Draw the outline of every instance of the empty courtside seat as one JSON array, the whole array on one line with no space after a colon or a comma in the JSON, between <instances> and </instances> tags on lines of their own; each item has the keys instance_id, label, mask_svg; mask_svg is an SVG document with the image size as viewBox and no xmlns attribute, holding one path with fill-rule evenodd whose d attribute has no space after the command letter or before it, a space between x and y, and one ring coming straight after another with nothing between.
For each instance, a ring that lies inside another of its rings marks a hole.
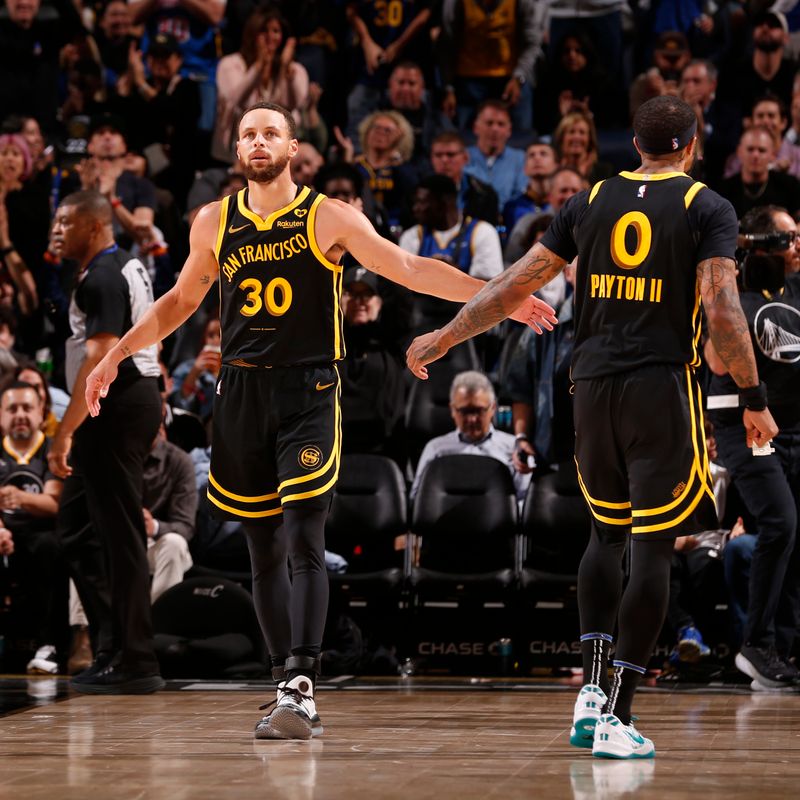
<instances>
[{"instance_id":1,"label":"empty courtside seat","mask_svg":"<svg viewBox=\"0 0 800 800\"><path fill-rule=\"evenodd\" d=\"M557 471L536 477L527 494L522 510L522 531L525 544L521 580L523 588L539 595L573 596L577 578L578 567L589 538L590 528L590 517L578 483L575 462L570 460L561 464Z\"/></svg>"},{"instance_id":2,"label":"empty courtside seat","mask_svg":"<svg viewBox=\"0 0 800 800\"><path fill-rule=\"evenodd\" d=\"M395 548L395 538L404 536L407 530L406 496L404 479L396 463L382 455L352 454L342 457L339 477L325 529L327 549L340 555L349 563L347 573L330 575L332 585L368 593L399 588L403 579L404 552Z\"/></svg>"}]
</instances>

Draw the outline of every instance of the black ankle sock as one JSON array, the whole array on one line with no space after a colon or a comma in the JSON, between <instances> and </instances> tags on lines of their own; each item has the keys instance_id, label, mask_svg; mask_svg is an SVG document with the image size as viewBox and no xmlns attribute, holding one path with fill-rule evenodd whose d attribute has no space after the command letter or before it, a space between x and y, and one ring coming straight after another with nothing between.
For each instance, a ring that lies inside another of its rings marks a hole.
<instances>
[{"instance_id":1,"label":"black ankle sock","mask_svg":"<svg viewBox=\"0 0 800 800\"><path fill-rule=\"evenodd\" d=\"M581 646L583 666L583 683L599 685L608 697L610 689L610 684L608 676L608 661L610 648L613 638L610 634L602 633L589 633L581 636Z\"/></svg>"},{"instance_id":2,"label":"black ankle sock","mask_svg":"<svg viewBox=\"0 0 800 800\"><path fill-rule=\"evenodd\" d=\"M634 695L645 673L645 668L625 662L614 661L615 670L609 698L602 713L613 714L618 717L623 724L630 724L632 703Z\"/></svg>"}]
</instances>

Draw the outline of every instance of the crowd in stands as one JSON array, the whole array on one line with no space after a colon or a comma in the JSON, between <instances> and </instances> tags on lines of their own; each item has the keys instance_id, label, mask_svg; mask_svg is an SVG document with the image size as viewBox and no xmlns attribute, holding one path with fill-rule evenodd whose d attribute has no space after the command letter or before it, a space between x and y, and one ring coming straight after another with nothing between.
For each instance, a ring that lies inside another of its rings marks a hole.
<instances>
[{"instance_id":1,"label":"crowd in stands","mask_svg":"<svg viewBox=\"0 0 800 800\"><path fill-rule=\"evenodd\" d=\"M630 121L637 107L652 96L671 93L689 102L698 114L699 155L691 174L730 200L740 218L755 206L778 205L797 218L800 207L800 3L750 0L593 0L134 0L4 0L0 29L0 370L5 387L0 398L0 485L2 582L23 585L36 604L32 668L51 672L67 664L68 642L58 628L66 615L67 586L54 534L60 483L47 469L46 448L66 404L64 367L76 266L60 258L49 237L52 217L61 199L79 188L103 193L113 209L116 242L142 260L158 298L171 287L187 253L189 227L201 206L247 186L234 150L238 117L252 102L269 101L288 106L297 121L300 150L291 167L294 180L361 209L380 233L410 252L439 258L480 279L491 279L524 254L570 197L621 170L636 168ZM510 465L521 500L531 479L571 459L573 435L569 377L574 266L541 292L562 322L553 334L538 337L509 321L477 338L468 363L448 371L442 388L456 428L416 451L405 429L414 392L402 358L411 337L452 317L456 304L416 295L367 271L346 254L342 301L347 355L342 365L344 453L379 453L397 461L411 488L430 459L447 452L490 454ZM211 520L205 495L213 396L221 359L217 297L212 290L197 315L171 337L161 351L165 428L153 444L142 505L149 539L154 599L195 564L234 571L248 562L238 525ZM681 543L676 594L704 592L687 543ZM669 611L676 636L703 623L694 601L677 605ZM745 531L735 504L720 524ZM87 640L74 602L69 621ZM498 403L512 407L509 417L500 417Z\"/></svg>"}]
</instances>

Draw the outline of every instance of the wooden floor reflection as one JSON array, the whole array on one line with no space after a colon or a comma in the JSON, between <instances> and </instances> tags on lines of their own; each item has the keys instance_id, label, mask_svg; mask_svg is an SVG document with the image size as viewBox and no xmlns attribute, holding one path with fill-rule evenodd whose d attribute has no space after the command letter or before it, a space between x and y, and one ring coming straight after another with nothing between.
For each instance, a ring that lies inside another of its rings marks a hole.
<instances>
[{"instance_id":1,"label":"wooden floor reflection","mask_svg":"<svg viewBox=\"0 0 800 800\"><path fill-rule=\"evenodd\" d=\"M544 688L528 691L480 691L411 685L345 689L319 693L319 707L326 734L313 742L255 742L251 735L265 692L215 690L196 685L145 697L102 698L73 695L0 718L0 798L19 800L156 800L199 800L271 798L286 800L349 800L353 798L428 800L487 798L734 798L795 798L800 792L800 695L665 691L643 694L637 705L641 731L655 740L658 754L653 762L604 762L569 747L567 739L574 689Z\"/></svg>"}]
</instances>

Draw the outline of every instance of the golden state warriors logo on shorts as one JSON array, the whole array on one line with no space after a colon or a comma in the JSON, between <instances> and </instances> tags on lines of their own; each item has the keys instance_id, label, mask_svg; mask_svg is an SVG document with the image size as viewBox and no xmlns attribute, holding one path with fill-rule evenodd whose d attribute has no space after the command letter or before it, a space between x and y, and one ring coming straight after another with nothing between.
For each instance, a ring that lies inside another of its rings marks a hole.
<instances>
[{"instance_id":1,"label":"golden state warriors logo on shorts","mask_svg":"<svg viewBox=\"0 0 800 800\"><path fill-rule=\"evenodd\" d=\"M300 452L298 456L298 462L301 467L308 470L312 470L318 467L322 461L322 454L319 448L315 446L305 446Z\"/></svg>"}]
</instances>

